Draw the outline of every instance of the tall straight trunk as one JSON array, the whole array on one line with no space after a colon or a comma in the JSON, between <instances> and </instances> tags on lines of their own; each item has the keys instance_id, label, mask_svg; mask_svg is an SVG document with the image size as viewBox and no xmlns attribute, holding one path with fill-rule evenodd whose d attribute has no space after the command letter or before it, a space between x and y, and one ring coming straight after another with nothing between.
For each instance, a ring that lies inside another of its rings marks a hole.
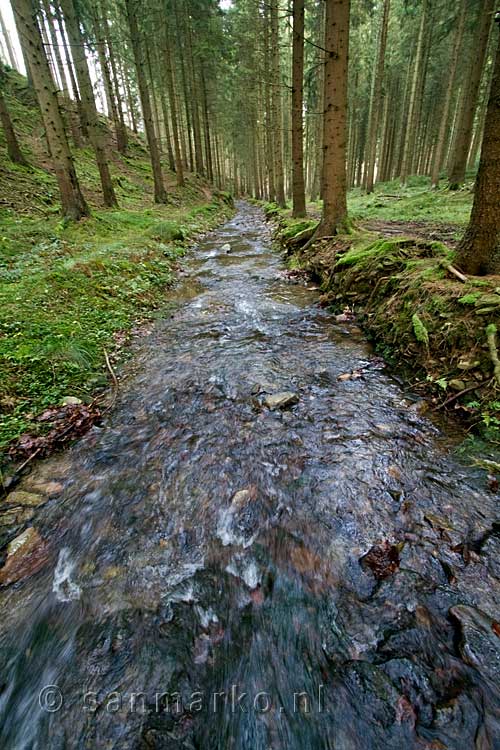
<instances>
[{"instance_id":1,"label":"tall straight trunk","mask_svg":"<svg viewBox=\"0 0 500 750\"><path fill-rule=\"evenodd\" d=\"M305 17L304 0L293 0L293 25L292 78L292 152L293 174L292 188L293 196L293 217L302 217L306 215L303 142L304 135L303 128L303 83L304 61L304 21Z\"/></svg>"},{"instance_id":2,"label":"tall straight trunk","mask_svg":"<svg viewBox=\"0 0 500 750\"><path fill-rule=\"evenodd\" d=\"M271 28L271 68L273 85L271 94L272 98L273 122L273 144L275 172L275 178L276 200L279 206L286 207L284 187L283 148L282 123L282 102L281 79L280 48L278 12L278 4L276 0L272 0L270 8Z\"/></svg>"},{"instance_id":3,"label":"tall straight trunk","mask_svg":"<svg viewBox=\"0 0 500 750\"><path fill-rule=\"evenodd\" d=\"M66 29L63 21L62 14L58 0L54 0L52 4L53 5L63 45L64 56L67 70L78 114L78 119L80 126L79 130L74 124L74 118L70 116L72 124L72 133L75 147L81 147L84 140L88 138L88 133L85 124L85 119L83 114L81 100L79 90L76 79L73 62L68 42Z\"/></svg>"},{"instance_id":4,"label":"tall straight trunk","mask_svg":"<svg viewBox=\"0 0 500 750\"><path fill-rule=\"evenodd\" d=\"M125 153L128 145L128 138L126 129L120 89L117 65L114 50L114 45L107 21L108 15L108 11L107 0L101 0L102 4L104 31L105 36L104 40L106 44L109 56L109 63L111 70L112 98L115 105L118 119L117 134L117 145L118 149L121 153Z\"/></svg>"},{"instance_id":5,"label":"tall straight trunk","mask_svg":"<svg viewBox=\"0 0 500 750\"><path fill-rule=\"evenodd\" d=\"M154 203L167 203L167 193L164 186L161 165L160 154L154 131L151 106L148 90L143 53L136 12L137 8L137 0L125 0L133 53L144 121L144 125L150 154L154 184Z\"/></svg>"},{"instance_id":6,"label":"tall straight trunk","mask_svg":"<svg viewBox=\"0 0 500 750\"><path fill-rule=\"evenodd\" d=\"M461 7L455 32L452 54L449 67L446 74L448 80L443 108L441 115L439 130L434 154L431 178L431 183L433 187L437 188L439 183L439 176L443 163L443 158L446 142L446 136L450 125L449 120L457 73L457 69L462 43L467 5L467 0L462 0Z\"/></svg>"},{"instance_id":7,"label":"tall straight trunk","mask_svg":"<svg viewBox=\"0 0 500 750\"><path fill-rule=\"evenodd\" d=\"M187 49L187 55L188 73L190 81L191 99L191 116L193 128L194 142L194 151L196 170L201 176L205 173L201 135L201 130L199 108L201 97L199 93L198 81L197 77L192 44L192 33L189 18L186 18L187 12L184 16L186 33Z\"/></svg>"},{"instance_id":8,"label":"tall straight trunk","mask_svg":"<svg viewBox=\"0 0 500 750\"><path fill-rule=\"evenodd\" d=\"M453 149L453 154L449 178L449 186L451 190L457 189L465 181L467 161L472 138L474 121L480 85L487 51L493 11L495 6L495 0L482 0L480 7L480 14L477 35L474 41L473 56L465 89L458 127Z\"/></svg>"},{"instance_id":9,"label":"tall straight trunk","mask_svg":"<svg viewBox=\"0 0 500 750\"><path fill-rule=\"evenodd\" d=\"M473 206L469 225L457 250L456 262L463 271L467 273L480 275L500 272L500 213L498 209L498 200L500 185L500 40L499 38L495 60L493 77L487 111L479 169L476 181ZM500 31L500 18L497 22Z\"/></svg>"},{"instance_id":10,"label":"tall straight trunk","mask_svg":"<svg viewBox=\"0 0 500 750\"><path fill-rule=\"evenodd\" d=\"M326 0L325 37L324 121L323 158L323 211L320 223L313 237L313 241L325 236L333 235L346 228L347 218L347 182L346 167L347 145L348 69L350 0Z\"/></svg>"},{"instance_id":11,"label":"tall straight trunk","mask_svg":"<svg viewBox=\"0 0 500 750\"><path fill-rule=\"evenodd\" d=\"M96 9L94 9L92 20L96 42L97 53L101 70L109 116L113 123L118 151L125 154L126 146L126 142L124 143L122 139L122 131L121 124L118 118L118 112L116 108L116 103L113 91L108 61L106 57L106 44L104 40L104 34L100 20Z\"/></svg>"},{"instance_id":12,"label":"tall straight trunk","mask_svg":"<svg viewBox=\"0 0 500 750\"><path fill-rule=\"evenodd\" d=\"M273 115L271 85L270 47L269 24L269 9L266 4L264 7L264 64L266 127L266 159L268 170L268 193L269 201L276 201L275 169L272 137L273 133Z\"/></svg>"},{"instance_id":13,"label":"tall straight trunk","mask_svg":"<svg viewBox=\"0 0 500 750\"><path fill-rule=\"evenodd\" d=\"M0 89L0 120L4 133L6 142L8 157L14 163L27 166L28 162L23 155L18 142L7 106L1 88Z\"/></svg>"},{"instance_id":14,"label":"tall straight trunk","mask_svg":"<svg viewBox=\"0 0 500 750\"><path fill-rule=\"evenodd\" d=\"M117 75L115 66L112 79L110 68L111 59L113 59L110 53L110 61L108 61L106 50L107 35L106 31L107 25L107 21L105 12L105 6L103 6L103 20L99 16L97 5L93 10L92 18L94 31L99 62L101 68L109 112L114 127L117 144L117 148L120 153L125 153L127 146L127 137L122 107L121 109ZM113 78L115 85L113 87Z\"/></svg>"},{"instance_id":15,"label":"tall straight trunk","mask_svg":"<svg viewBox=\"0 0 500 750\"><path fill-rule=\"evenodd\" d=\"M9 31L5 23L1 9L0 10L0 27L5 43L9 60L10 67L14 69L18 69L18 64L13 46L11 40Z\"/></svg>"},{"instance_id":16,"label":"tall straight trunk","mask_svg":"<svg viewBox=\"0 0 500 750\"><path fill-rule=\"evenodd\" d=\"M126 97L131 127L134 134L138 134L138 129L134 98L131 89L128 75L124 68L123 62L120 58L118 62L120 76L125 88Z\"/></svg>"},{"instance_id":17,"label":"tall straight trunk","mask_svg":"<svg viewBox=\"0 0 500 750\"><path fill-rule=\"evenodd\" d=\"M81 192L67 138L54 86L37 23L36 13L30 0L13 0L13 9L26 52L40 109L60 192L63 213L68 218L77 220L89 214L89 210Z\"/></svg>"},{"instance_id":18,"label":"tall straight trunk","mask_svg":"<svg viewBox=\"0 0 500 750\"><path fill-rule=\"evenodd\" d=\"M164 59L164 73L166 80L170 107L175 165L175 169L177 180L177 184L180 188L184 183L184 179L179 132L179 125L177 111L177 105L175 93L175 88L174 73L170 48L170 36L168 27L165 23L164 34L163 59Z\"/></svg>"},{"instance_id":19,"label":"tall straight trunk","mask_svg":"<svg viewBox=\"0 0 500 750\"><path fill-rule=\"evenodd\" d=\"M377 145L380 115L383 103L382 98L383 84L389 15L390 11L390 0L384 0L384 2L378 48L377 62L373 73L370 114L368 159L366 181L366 192L369 193L373 192L377 150Z\"/></svg>"},{"instance_id":20,"label":"tall straight trunk","mask_svg":"<svg viewBox=\"0 0 500 750\"><path fill-rule=\"evenodd\" d=\"M51 43L52 52L54 56L55 66L58 72L59 80L60 80L63 94L68 98L70 97L69 90L69 85L66 71L63 64L60 52L58 39L51 7L49 0L43 0L43 8L44 10Z\"/></svg>"},{"instance_id":21,"label":"tall straight trunk","mask_svg":"<svg viewBox=\"0 0 500 750\"><path fill-rule=\"evenodd\" d=\"M425 42L425 34L427 22L428 0L423 0L414 66L408 114L407 118L402 156L401 171L401 184L405 186L411 167L415 142L418 108L418 94L420 89L423 69L423 57Z\"/></svg>"},{"instance_id":22,"label":"tall straight trunk","mask_svg":"<svg viewBox=\"0 0 500 750\"><path fill-rule=\"evenodd\" d=\"M111 207L118 205L114 190L108 164L101 130L94 98L92 85L85 53L84 39L80 30L80 24L75 9L73 0L61 0L61 5L66 23L66 27L72 48L75 67L80 91L83 113L99 172L104 202L105 206Z\"/></svg>"},{"instance_id":23,"label":"tall straight trunk","mask_svg":"<svg viewBox=\"0 0 500 750\"><path fill-rule=\"evenodd\" d=\"M200 62L200 74L202 93L203 109L205 144L205 148L207 175L209 181L213 182L214 178L210 130L210 122L209 109L206 78L204 72L204 63Z\"/></svg>"}]
</instances>

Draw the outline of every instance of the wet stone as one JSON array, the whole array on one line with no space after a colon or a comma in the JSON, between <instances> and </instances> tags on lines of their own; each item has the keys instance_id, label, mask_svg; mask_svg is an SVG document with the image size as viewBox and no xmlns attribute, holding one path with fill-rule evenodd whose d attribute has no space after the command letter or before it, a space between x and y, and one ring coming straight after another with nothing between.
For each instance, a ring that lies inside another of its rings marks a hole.
<instances>
[{"instance_id":1,"label":"wet stone","mask_svg":"<svg viewBox=\"0 0 500 750\"><path fill-rule=\"evenodd\" d=\"M0 585L7 585L21 580L32 575L37 572L44 566L48 559L47 548L46 544L35 527L30 527L9 543L8 547L6 563L0 571Z\"/></svg>"},{"instance_id":2,"label":"wet stone","mask_svg":"<svg viewBox=\"0 0 500 750\"><path fill-rule=\"evenodd\" d=\"M19 506L36 507L44 504L47 500L47 498L41 495L36 493L19 490L10 493L5 500L6 503L13 506Z\"/></svg>"},{"instance_id":3,"label":"wet stone","mask_svg":"<svg viewBox=\"0 0 500 750\"><path fill-rule=\"evenodd\" d=\"M264 405L272 410L277 409L284 409L296 404L299 402L299 395L290 391L285 391L267 395L264 399Z\"/></svg>"}]
</instances>

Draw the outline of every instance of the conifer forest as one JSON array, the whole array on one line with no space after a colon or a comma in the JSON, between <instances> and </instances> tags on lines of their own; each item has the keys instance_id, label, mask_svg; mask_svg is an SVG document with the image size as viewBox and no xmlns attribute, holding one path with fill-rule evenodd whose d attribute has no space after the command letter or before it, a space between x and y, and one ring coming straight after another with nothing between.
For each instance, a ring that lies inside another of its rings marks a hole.
<instances>
[{"instance_id":1,"label":"conifer forest","mask_svg":"<svg viewBox=\"0 0 500 750\"><path fill-rule=\"evenodd\" d=\"M7 750L398 750L496 750L500 742L500 3L490 0L0 0L0 748Z\"/></svg>"}]
</instances>

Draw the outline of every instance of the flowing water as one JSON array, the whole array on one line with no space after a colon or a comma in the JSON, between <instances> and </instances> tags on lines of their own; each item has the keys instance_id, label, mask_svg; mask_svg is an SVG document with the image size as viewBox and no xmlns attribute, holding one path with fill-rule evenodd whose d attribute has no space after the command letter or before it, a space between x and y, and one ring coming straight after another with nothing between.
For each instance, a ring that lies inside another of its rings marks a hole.
<instances>
[{"instance_id":1,"label":"flowing water","mask_svg":"<svg viewBox=\"0 0 500 750\"><path fill-rule=\"evenodd\" d=\"M64 481L64 493L41 509L35 523L47 546L48 561L36 575L0 591L0 746L4 748L103 748L272 749L500 748L498 676L500 672L498 609L500 565L496 501L481 472L464 465L449 453L450 440L418 412L354 328L340 322L316 305L317 291L287 282L259 210L241 203L234 219L202 241L191 258L175 312L142 341L125 375L116 407L105 426L94 429L70 451L40 465L45 477ZM267 408L265 398L280 391L295 394L286 408Z\"/></svg>"}]
</instances>

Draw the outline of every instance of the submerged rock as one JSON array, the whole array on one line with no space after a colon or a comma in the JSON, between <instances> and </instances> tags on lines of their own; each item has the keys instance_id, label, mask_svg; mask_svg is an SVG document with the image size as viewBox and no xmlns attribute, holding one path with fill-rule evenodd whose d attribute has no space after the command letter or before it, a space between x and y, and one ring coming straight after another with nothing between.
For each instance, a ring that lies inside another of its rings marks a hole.
<instances>
[{"instance_id":1,"label":"submerged rock","mask_svg":"<svg viewBox=\"0 0 500 750\"><path fill-rule=\"evenodd\" d=\"M36 507L43 504L47 501L47 498L37 493L19 490L10 493L7 497L5 502L12 506Z\"/></svg>"},{"instance_id":2,"label":"submerged rock","mask_svg":"<svg viewBox=\"0 0 500 750\"><path fill-rule=\"evenodd\" d=\"M0 571L0 585L7 585L21 580L37 572L41 569L48 559L47 545L34 527L30 527L9 543L8 547L6 563Z\"/></svg>"},{"instance_id":3,"label":"submerged rock","mask_svg":"<svg viewBox=\"0 0 500 750\"><path fill-rule=\"evenodd\" d=\"M285 391L267 395L264 399L264 405L272 410L277 409L283 409L293 405L299 402L299 396L295 392Z\"/></svg>"},{"instance_id":4,"label":"submerged rock","mask_svg":"<svg viewBox=\"0 0 500 750\"><path fill-rule=\"evenodd\" d=\"M465 605L457 605L450 608L449 613L459 623L461 639L459 648L464 661L486 673L493 681L497 681L500 675L500 624L479 609Z\"/></svg>"}]
</instances>

